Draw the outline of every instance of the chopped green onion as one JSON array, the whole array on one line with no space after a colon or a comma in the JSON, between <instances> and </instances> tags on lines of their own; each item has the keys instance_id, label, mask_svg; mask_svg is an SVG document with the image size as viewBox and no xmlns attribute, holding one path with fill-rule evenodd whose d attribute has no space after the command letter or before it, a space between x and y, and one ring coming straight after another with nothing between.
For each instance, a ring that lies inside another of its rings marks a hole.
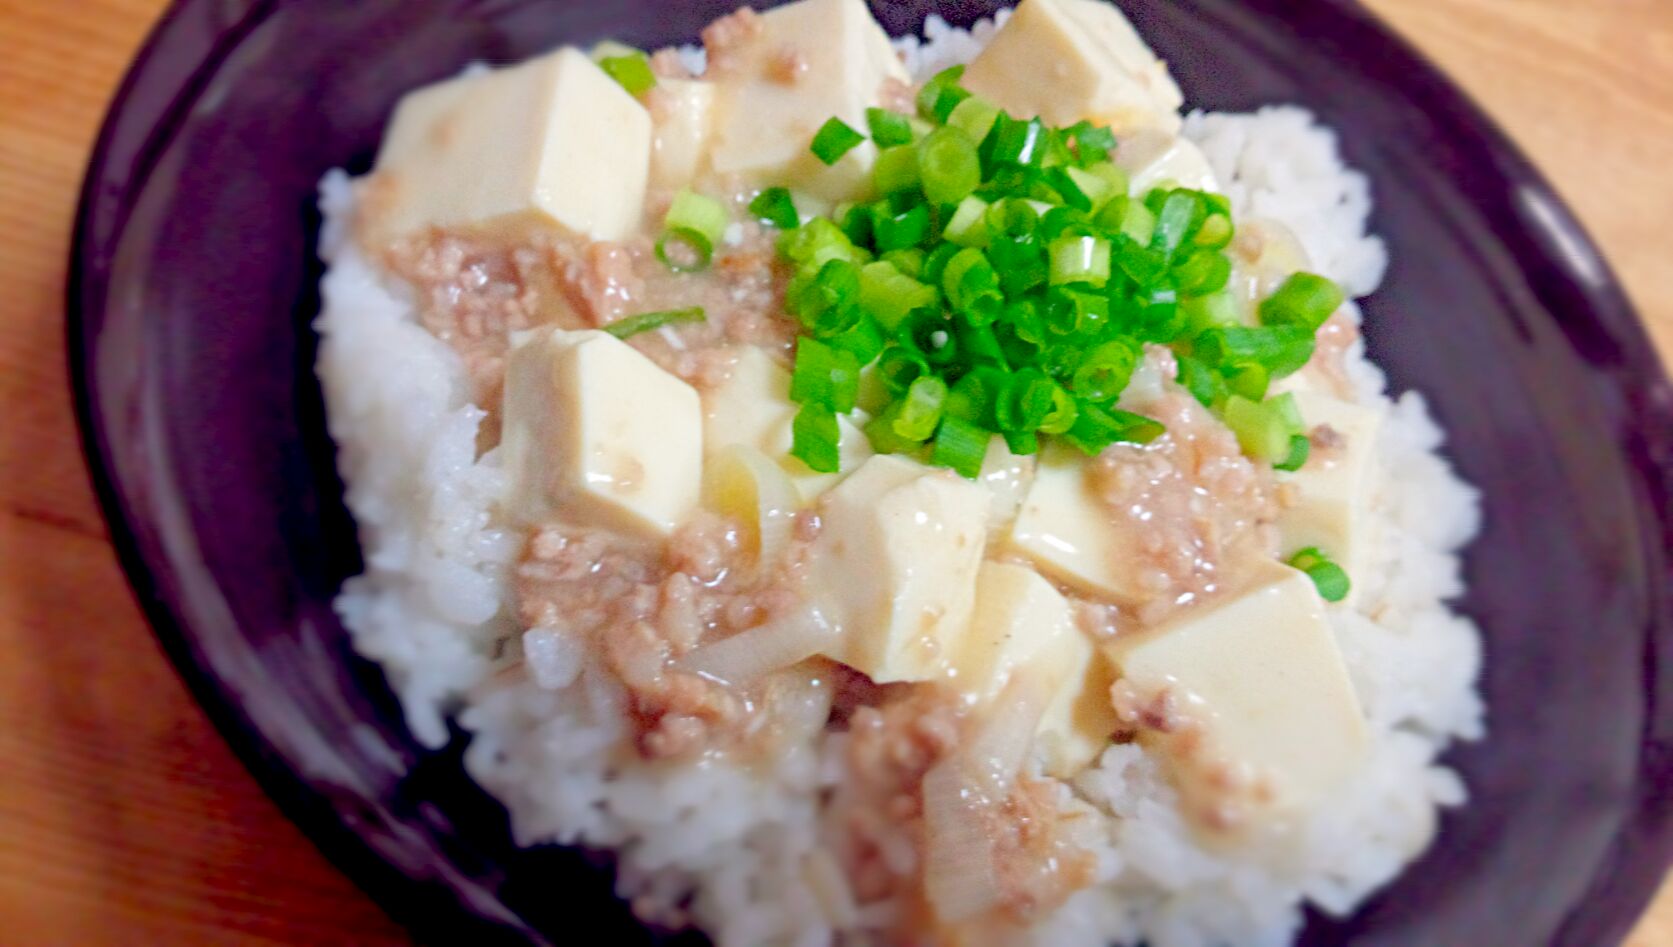
<instances>
[{"instance_id":1,"label":"chopped green onion","mask_svg":"<svg viewBox=\"0 0 1673 947\"><path fill-rule=\"evenodd\" d=\"M885 350L878 362L877 373L888 390L897 395L904 394L918 378L928 375L930 371L929 364L920 352L910 347L897 346Z\"/></svg>"},{"instance_id":2,"label":"chopped green onion","mask_svg":"<svg viewBox=\"0 0 1673 947\"><path fill-rule=\"evenodd\" d=\"M933 132L917 145L920 182L927 200L935 204L956 204L975 190L981 181L981 165L976 146L969 136L957 128L943 127Z\"/></svg>"},{"instance_id":3,"label":"chopped green onion","mask_svg":"<svg viewBox=\"0 0 1673 947\"><path fill-rule=\"evenodd\" d=\"M1065 130L1069 139L1075 143L1077 156L1082 166L1108 161L1110 153L1114 151L1117 145L1116 137L1109 127L1095 125L1087 121L1083 121Z\"/></svg>"},{"instance_id":4,"label":"chopped green onion","mask_svg":"<svg viewBox=\"0 0 1673 947\"><path fill-rule=\"evenodd\" d=\"M978 96L971 96L959 102L948 115L946 121L947 126L960 129L974 142L979 143L985 139L997 121L1000 111L996 105Z\"/></svg>"},{"instance_id":5,"label":"chopped green onion","mask_svg":"<svg viewBox=\"0 0 1673 947\"><path fill-rule=\"evenodd\" d=\"M871 225L875 244L880 251L891 251L915 247L927 238L931 230L931 219L928 207L923 204L917 204L897 214L890 213L887 202L880 202L872 208Z\"/></svg>"},{"instance_id":6,"label":"chopped green onion","mask_svg":"<svg viewBox=\"0 0 1673 947\"><path fill-rule=\"evenodd\" d=\"M1345 296L1340 287L1331 280L1310 273L1300 272L1292 275L1269 297L1260 304L1259 311L1261 322L1266 325L1297 325L1310 333L1316 331L1344 302Z\"/></svg>"},{"instance_id":7,"label":"chopped green onion","mask_svg":"<svg viewBox=\"0 0 1673 947\"><path fill-rule=\"evenodd\" d=\"M1193 238L1193 242L1196 246L1208 249L1222 249L1230 244L1235 232L1229 213L1211 213Z\"/></svg>"},{"instance_id":8,"label":"chopped green onion","mask_svg":"<svg viewBox=\"0 0 1673 947\"><path fill-rule=\"evenodd\" d=\"M816 339L804 337L798 341L789 393L792 400L804 405L817 404L838 413L847 413L853 409L858 392L859 362L852 352L827 345Z\"/></svg>"},{"instance_id":9,"label":"chopped green onion","mask_svg":"<svg viewBox=\"0 0 1673 947\"><path fill-rule=\"evenodd\" d=\"M910 144L915 136L908 116L880 108L868 108L865 113L868 126L872 139L880 149Z\"/></svg>"},{"instance_id":10,"label":"chopped green onion","mask_svg":"<svg viewBox=\"0 0 1673 947\"><path fill-rule=\"evenodd\" d=\"M1201 332L1195 339L1196 354L1212 365L1226 366L1256 363L1263 365L1274 379L1284 377L1300 369L1311 359L1315 345L1313 334L1298 326L1280 325L1257 327L1226 326Z\"/></svg>"},{"instance_id":11,"label":"chopped green onion","mask_svg":"<svg viewBox=\"0 0 1673 947\"><path fill-rule=\"evenodd\" d=\"M859 318L857 302L860 289L859 268L845 260L833 259L815 272L798 276L786 290L787 305L806 328L819 335L830 335L846 330Z\"/></svg>"},{"instance_id":12,"label":"chopped green onion","mask_svg":"<svg viewBox=\"0 0 1673 947\"><path fill-rule=\"evenodd\" d=\"M892 262L878 261L867 265L860 270L859 304L886 329L892 331L914 310L935 306L939 299L936 289L903 273Z\"/></svg>"},{"instance_id":13,"label":"chopped green onion","mask_svg":"<svg viewBox=\"0 0 1673 947\"><path fill-rule=\"evenodd\" d=\"M686 229L694 231L704 236L711 245L719 242L729 222L725 207L717 200L683 189L674 198L664 218L664 226L670 230Z\"/></svg>"},{"instance_id":14,"label":"chopped green onion","mask_svg":"<svg viewBox=\"0 0 1673 947\"><path fill-rule=\"evenodd\" d=\"M990 240L985 217L990 205L979 197L972 195L963 199L944 229L943 236L948 240L965 247L985 247Z\"/></svg>"},{"instance_id":15,"label":"chopped green onion","mask_svg":"<svg viewBox=\"0 0 1673 947\"><path fill-rule=\"evenodd\" d=\"M1272 382L1304 366L1314 353L1316 329L1341 302L1338 287L1302 273L1260 304L1256 321L1232 291L1228 245L1236 233L1229 198L1167 182L1134 196L1128 174L1110 160L1117 141L1109 129L1086 122L1058 129L1037 118L1017 119L961 87L962 67L932 77L917 96L917 117L871 108L864 121L878 152L871 177L877 197L801 221L788 192L773 188L751 201L751 214L779 228L778 254L791 268L784 306L802 325L792 397L809 414L800 420L804 453L828 449L824 418L861 406L873 416L863 429L877 451L908 453L969 471L995 433L1018 454L1038 451L1043 435L1093 455L1117 442L1147 442L1165 432L1159 421L1114 408L1149 346L1165 346L1177 360L1177 382L1236 434L1245 454L1281 469L1302 465L1310 448L1292 397L1267 397ZM671 222L667 246L684 249L682 260L706 262L726 222ZM814 151L829 165L864 139L834 118L815 135Z\"/></svg>"},{"instance_id":16,"label":"chopped green onion","mask_svg":"<svg viewBox=\"0 0 1673 947\"><path fill-rule=\"evenodd\" d=\"M889 263L902 273L916 280L923 275L927 253L920 248L913 247L904 249L884 252L879 258L883 261Z\"/></svg>"},{"instance_id":17,"label":"chopped green onion","mask_svg":"<svg viewBox=\"0 0 1673 947\"><path fill-rule=\"evenodd\" d=\"M1214 250L1198 250L1188 254L1174 269L1174 277L1179 293L1189 297L1199 297L1218 292L1226 287L1231 275L1231 261L1224 255Z\"/></svg>"},{"instance_id":18,"label":"chopped green onion","mask_svg":"<svg viewBox=\"0 0 1673 947\"><path fill-rule=\"evenodd\" d=\"M725 207L714 199L683 189L675 197L664 219L665 233L655 246L655 253L660 261L677 272L691 272L707 268L715 248L729 223Z\"/></svg>"},{"instance_id":19,"label":"chopped green onion","mask_svg":"<svg viewBox=\"0 0 1673 947\"><path fill-rule=\"evenodd\" d=\"M873 168L873 180L878 192L885 197L917 188L919 184L918 153L910 144L883 148L879 153Z\"/></svg>"},{"instance_id":20,"label":"chopped green onion","mask_svg":"<svg viewBox=\"0 0 1673 947\"><path fill-rule=\"evenodd\" d=\"M853 354L861 366L867 365L876 359L886 345L882 328L874 317L856 309L857 319L845 330L823 336L824 340L831 346L845 350Z\"/></svg>"},{"instance_id":21,"label":"chopped green onion","mask_svg":"<svg viewBox=\"0 0 1673 947\"><path fill-rule=\"evenodd\" d=\"M748 207L750 213L762 222L784 230L794 229L800 225L800 217L790 192L782 187L772 187L764 190L752 200Z\"/></svg>"},{"instance_id":22,"label":"chopped green onion","mask_svg":"<svg viewBox=\"0 0 1673 947\"><path fill-rule=\"evenodd\" d=\"M1081 403L1074 423L1063 436L1088 456L1094 456L1112 444L1121 442L1147 444L1163 433L1165 429L1159 422L1141 415L1117 409L1105 409L1091 404Z\"/></svg>"},{"instance_id":23,"label":"chopped green onion","mask_svg":"<svg viewBox=\"0 0 1673 947\"><path fill-rule=\"evenodd\" d=\"M1314 583L1322 599L1332 603L1339 602L1346 598L1351 590L1351 583L1347 574L1342 568L1317 547L1306 547L1289 558L1288 564L1308 575Z\"/></svg>"},{"instance_id":24,"label":"chopped green onion","mask_svg":"<svg viewBox=\"0 0 1673 947\"><path fill-rule=\"evenodd\" d=\"M1153 212L1141 201L1133 200L1127 203L1125 214L1119 226L1120 232L1141 246L1148 246L1153 239L1157 225L1157 219Z\"/></svg>"},{"instance_id":25,"label":"chopped green onion","mask_svg":"<svg viewBox=\"0 0 1673 947\"><path fill-rule=\"evenodd\" d=\"M998 405L1008 389L1012 377L1006 370L990 365L982 365L974 368L951 387L945 409L946 414L992 429L995 425Z\"/></svg>"},{"instance_id":26,"label":"chopped green onion","mask_svg":"<svg viewBox=\"0 0 1673 947\"><path fill-rule=\"evenodd\" d=\"M1236 300L1229 290L1222 290L1208 295L1187 298L1181 304L1189 331L1194 334L1212 328L1240 325L1241 321Z\"/></svg>"},{"instance_id":27,"label":"chopped green onion","mask_svg":"<svg viewBox=\"0 0 1673 947\"><path fill-rule=\"evenodd\" d=\"M1150 243L1152 248L1171 256L1197 231L1206 215L1206 205L1198 192L1180 189L1167 193L1156 213L1156 227Z\"/></svg>"},{"instance_id":28,"label":"chopped green onion","mask_svg":"<svg viewBox=\"0 0 1673 947\"><path fill-rule=\"evenodd\" d=\"M702 306L681 309L647 312L624 318L605 325L603 330L619 339L626 339L634 335L674 325L706 322L706 315Z\"/></svg>"},{"instance_id":29,"label":"chopped green onion","mask_svg":"<svg viewBox=\"0 0 1673 947\"><path fill-rule=\"evenodd\" d=\"M1176 381L1204 406L1212 409L1219 405L1227 396L1228 392L1226 384L1219 373L1197 359L1186 355L1178 355Z\"/></svg>"},{"instance_id":30,"label":"chopped green onion","mask_svg":"<svg viewBox=\"0 0 1673 947\"><path fill-rule=\"evenodd\" d=\"M980 473L992 433L968 421L950 415L944 416L936 433L930 458L932 464L949 468L967 479L975 479Z\"/></svg>"},{"instance_id":31,"label":"chopped green onion","mask_svg":"<svg viewBox=\"0 0 1673 947\"><path fill-rule=\"evenodd\" d=\"M1309 458L1311 450L1311 440L1305 435L1298 434L1292 436L1290 440L1290 454L1281 462L1274 463L1274 469L1289 472L1297 471L1303 467Z\"/></svg>"},{"instance_id":32,"label":"chopped green onion","mask_svg":"<svg viewBox=\"0 0 1673 947\"><path fill-rule=\"evenodd\" d=\"M1293 393L1286 392L1270 399L1265 403L1268 410L1272 412L1286 427L1287 431L1292 434L1300 432L1304 427L1304 421L1297 401Z\"/></svg>"},{"instance_id":33,"label":"chopped green onion","mask_svg":"<svg viewBox=\"0 0 1673 947\"><path fill-rule=\"evenodd\" d=\"M828 407L810 402L801 406L792 423L793 442L790 455L800 459L813 471L821 473L837 473L840 468L840 429L834 412Z\"/></svg>"},{"instance_id":34,"label":"chopped green onion","mask_svg":"<svg viewBox=\"0 0 1673 947\"><path fill-rule=\"evenodd\" d=\"M713 242L702 233L689 228L669 228L654 246L656 258L673 271L679 273L697 272L707 268L713 257Z\"/></svg>"},{"instance_id":35,"label":"chopped green onion","mask_svg":"<svg viewBox=\"0 0 1673 947\"><path fill-rule=\"evenodd\" d=\"M780 236L778 248L782 256L804 268L816 270L829 261L839 259L858 264L869 261L869 254L858 248L836 224L827 218L820 217L812 220L806 225L784 233Z\"/></svg>"},{"instance_id":36,"label":"chopped green onion","mask_svg":"<svg viewBox=\"0 0 1673 947\"><path fill-rule=\"evenodd\" d=\"M976 324L983 325L990 323L997 314L1004 301L998 275L981 250L974 248L963 248L949 260L942 277L942 287L953 310L971 315Z\"/></svg>"},{"instance_id":37,"label":"chopped green onion","mask_svg":"<svg viewBox=\"0 0 1673 947\"><path fill-rule=\"evenodd\" d=\"M1265 398L1272 377L1266 368L1258 363L1249 363L1243 365L1232 367L1224 372L1226 387L1230 392L1251 400L1258 401Z\"/></svg>"},{"instance_id":38,"label":"chopped green onion","mask_svg":"<svg viewBox=\"0 0 1673 947\"><path fill-rule=\"evenodd\" d=\"M1031 167L1039 166L1043 158L1047 131L1043 123L1037 118L1025 121L1014 119L1001 111L994 128L992 142L992 159L995 163Z\"/></svg>"},{"instance_id":39,"label":"chopped green onion","mask_svg":"<svg viewBox=\"0 0 1673 947\"><path fill-rule=\"evenodd\" d=\"M906 438L897 433L895 424L899 417L904 401L894 401L861 428L876 453L891 453L898 454L915 452L922 446L923 440Z\"/></svg>"},{"instance_id":40,"label":"chopped green onion","mask_svg":"<svg viewBox=\"0 0 1673 947\"><path fill-rule=\"evenodd\" d=\"M1047 434L1062 434L1072 427L1078 415L1078 406L1071 394L1059 385L1051 383L1050 394L1052 402L1051 408L1041 419L1037 426L1040 432Z\"/></svg>"},{"instance_id":41,"label":"chopped green onion","mask_svg":"<svg viewBox=\"0 0 1673 947\"><path fill-rule=\"evenodd\" d=\"M959 103L970 96L969 92L959 87L958 83L966 68L962 65L956 65L936 74L919 91L916 102L920 115L927 120L944 123Z\"/></svg>"},{"instance_id":42,"label":"chopped green onion","mask_svg":"<svg viewBox=\"0 0 1673 947\"><path fill-rule=\"evenodd\" d=\"M651 68L647 54L634 48L623 54L607 56L598 60L599 67L631 95L638 96L657 86L657 79Z\"/></svg>"},{"instance_id":43,"label":"chopped green onion","mask_svg":"<svg viewBox=\"0 0 1673 947\"><path fill-rule=\"evenodd\" d=\"M1110 402L1117 398L1127 386L1136 367L1139 355L1137 347L1122 340L1113 340L1100 345L1089 352L1074 372L1071 388L1077 397L1098 404Z\"/></svg>"},{"instance_id":44,"label":"chopped green onion","mask_svg":"<svg viewBox=\"0 0 1673 947\"><path fill-rule=\"evenodd\" d=\"M1101 287L1107 283L1110 275L1111 250L1108 242L1100 238L1088 236L1065 236L1052 243L1049 249L1050 283L1055 286L1073 283Z\"/></svg>"},{"instance_id":45,"label":"chopped green onion","mask_svg":"<svg viewBox=\"0 0 1673 947\"><path fill-rule=\"evenodd\" d=\"M1272 462L1287 459L1292 451L1291 439L1298 431L1300 419L1289 416L1293 410L1293 400L1287 403L1281 398L1260 403L1236 394L1227 398L1224 414L1225 424L1237 437L1244 452L1254 459Z\"/></svg>"},{"instance_id":46,"label":"chopped green onion","mask_svg":"<svg viewBox=\"0 0 1673 947\"><path fill-rule=\"evenodd\" d=\"M833 117L826 122L815 135L810 150L824 164L828 166L833 165L850 151L864 141L865 137L838 118Z\"/></svg>"},{"instance_id":47,"label":"chopped green onion","mask_svg":"<svg viewBox=\"0 0 1673 947\"><path fill-rule=\"evenodd\" d=\"M904 398L898 415L893 422L894 431L902 437L916 441L928 440L942 419L945 404L948 394L948 386L940 377L926 375L918 378L912 382Z\"/></svg>"}]
</instances>

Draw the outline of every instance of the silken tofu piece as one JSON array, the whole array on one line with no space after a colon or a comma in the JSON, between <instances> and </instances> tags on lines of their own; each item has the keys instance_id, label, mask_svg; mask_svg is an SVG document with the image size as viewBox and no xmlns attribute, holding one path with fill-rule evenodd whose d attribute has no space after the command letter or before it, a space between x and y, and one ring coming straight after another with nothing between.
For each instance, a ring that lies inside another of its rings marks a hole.
<instances>
[{"instance_id":1,"label":"silken tofu piece","mask_svg":"<svg viewBox=\"0 0 1673 947\"><path fill-rule=\"evenodd\" d=\"M968 630L953 654L954 685L980 703L995 699L1015 675L1029 674L1049 697L1036 732L1036 744L1048 774L1066 779L1090 763L1107 744L1118 725L1110 699L1111 674L1105 661L1076 625L1068 602L1050 583L1033 570L1016 564L984 562L978 575L975 604ZM992 712L1005 713L1006 707L993 707Z\"/></svg>"},{"instance_id":2,"label":"silken tofu piece","mask_svg":"<svg viewBox=\"0 0 1673 947\"><path fill-rule=\"evenodd\" d=\"M990 501L988 525L991 532L998 535L1009 530L1032 483L1036 460L1032 455L1025 456L1012 454L1002 437L992 437L976 480L989 491Z\"/></svg>"},{"instance_id":3,"label":"silken tofu piece","mask_svg":"<svg viewBox=\"0 0 1673 947\"><path fill-rule=\"evenodd\" d=\"M1051 446L1041 452L1035 474L1011 530L1008 542L1010 549L1028 559L1049 576L1090 595L1123 604L1140 604L1150 596L1142 581L1143 554L1140 537L1130 523L1116 514L1094 493L1084 457L1063 446Z\"/></svg>"},{"instance_id":4,"label":"silken tofu piece","mask_svg":"<svg viewBox=\"0 0 1673 947\"><path fill-rule=\"evenodd\" d=\"M705 449L711 453L733 445L750 446L771 458L787 471L805 503L810 502L837 483L845 473L851 472L873 453L868 439L849 416L838 416L840 467L838 473L824 474L811 470L803 461L790 455L793 439L793 421L798 408L789 398L790 373L761 348L745 347L739 349L726 380L702 393Z\"/></svg>"},{"instance_id":5,"label":"silken tofu piece","mask_svg":"<svg viewBox=\"0 0 1673 947\"><path fill-rule=\"evenodd\" d=\"M978 573L974 608L969 629L953 653L954 685L978 701L990 700L1002 691L1014 672L1025 667L1038 667L1050 690L1055 693L1078 658L1081 664L1092 648L1075 625L1067 601L1049 582L1027 566L995 562L983 562Z\"/></svg>"},{"instance_id":6,"label":"silken tofu piece","mask_svg":"<svg viewBox=\"0 0 1673 947\"><path fill-rule=\"evenodd\" d=\"M703 458L701 408L697 392L624 342L602 331L535 330L516 342L507 361L502 444L505 466L510 478L512 514L524 521L539 521L558 514L652 538L666 537L693 512L699 501Z\"/></svg>"},{"instance_id":7,"label":"silken tofu piece","mask_svg":"<svg viewBox=\"0 0 1673 947\"><path fill-rule=\"evenodd\" d=\"M946 470L933 469L895 455L874 456L821 498L819 533L806 557L810 597L842 631L839 641L824 654L858 669L879 683L923 680L946 672L969 624L985 542L986 491Z\"/></svg>"},{"instance_id":8,"label":"silken tofu piece","mask_svg":"<svg viewBox=\"0 0 1673 947\"><path fill-rule=\"evenodd\" d=\"M394 240L431 226L517 232L529 227L553 226L594 239L617 239L630 233L640 224L650 158L652 124L645 108L579 50L568 48L521 64L444 81L409 94L400 102L384 141L367 196L367 223L374 240Z\"/></svg>"},{"instance_id":9,"label":"silken tofu piece","mask_svg":"<svg viewBox=\"0 0 1673 947\"><path fill-rule=\"evenodd\" d=\"M712 138L716 89L713 83L697 79L660 79L656 87L646 94L645 102L653 123L650 169L650 182L657 187L673 191L689 187L702 171L709 143Z\"/></svg>"},{"instance_id":10,"label":"silken tofu piece","mask_svg":"<svg viewBox=\"0 0 1673 947\"><path fill-rule=\"evenodd\" d=\"M1050 124L1064 126L1085 120L1108 125L1120 135L1149 127L1176 134L1182 124L1178 112L1184 98L1163 64L1148 48L1119 10L1106 0L1024 0L966 71L961 84L1019 117L1039 116Z\"/></svg>"},{"instance_id":11,"label":"silken tofu piece","mask_svg":"<svg viewBox=\"0 0 1673 947\"><path fill-rule=\"evenodd\" d=\"M1130 193L1141 196L1161 184L1170 181L1179 186L1198 190L1219 192L1218 180L1204 153L1195 143L1183 137L1155 129L1146 129L1123 139L1114 155L1115 162L1128 172Z\"/></svg>"},{"instance_id":12,"label":"silken tofu piece","mask_svg":"<svg viewBox=\"0 0 1673 947\"><path fill-rule=\"evenodd\" d=\"M1158 727L1153 719L1142 737L1167 759L1190 812L1215 827L1229 828L1248 816L1301 810L1333 793L1364 761L1368 738L1364 716L1313 582L1299 571L1272 562L1243 593L1191 610L1152 630L1117 638L1105 649L1121 676L1120 689L1148 703L1158 700L1169 709L1153 716L1176 718Z\"/></svg>"},{"instance_id":13,"label":"silken tofu piece","mask_svg":"<svg viewBox=\"0 0 1673 947\"><path fill-rule=\"evenodd\" d=\"M1295 503L1282 509L1278 517L1282 553L1287 556L1303 548L1317 546L1348 570L1350 577L1360 573L1369 539L1366 534L1371 519L1365 511L1371 500L1371 474L1383 416L1378 411L1310 390L1295 390L1294 396L1313 443L1308 462L1297 472L1276 474L1293 492Z\"/></svg>"},{"instance_id":14,"label":"silken tofu piece","mask_svg":"<svg viewBox=\"0 0 1673 947\"><path fill-rule=\"evenodd\" d=\"M833 116L865 134L865 108L879 105L885 81L909 83L909 76L863 0L800 0L760 14L757 29L738 39L711 71L719 91L716 129L710 158L716 174L736 174L757 185L786 185L831 201L851 200L868 192L876 147L865 141L828 168L808 150L816 133Z\"/></svg>"}]
</instances>

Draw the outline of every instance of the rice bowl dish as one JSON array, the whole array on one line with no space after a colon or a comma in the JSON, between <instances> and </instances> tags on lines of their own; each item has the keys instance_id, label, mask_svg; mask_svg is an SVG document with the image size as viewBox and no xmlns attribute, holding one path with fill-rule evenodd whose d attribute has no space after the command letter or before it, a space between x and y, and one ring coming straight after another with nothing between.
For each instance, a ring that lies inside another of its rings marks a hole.
<instances>
[{"instance_id":1,"label":"rice bowl dish","mask_svg":"<svg viewBox=\"0 0 1673 947\"><path fill-rule=\"evenodd\" d=\"M443 745L451 718L470 736L467 769L507 807L520 844L574 844L615 856L620 894L648 924L703 928L719 945L864 943L1289 944L1307 907L1347 913L1424 850L1465 787L1438 759L1450 742L1483 735L1478 632L1445 604L1462 592L1457 554L1478 528L1476 497L1438 454L1442 438L1416 392L1392 396L1359 341L1356 299L1374 292L1386 263L1364 179L1342 165L1332 134L1293 106L1244 115L1183 113L1178 90L1114 8L1086 0L1026 0L1015 16L893 43L854 0L808 0L767 13L729 15L704 34L706 50L570 50L416 92L396 115L373 174L325 179L320 379L367 565L337 602L358 649L383 665L420 740Z\"/></svg>"}]
</instances>

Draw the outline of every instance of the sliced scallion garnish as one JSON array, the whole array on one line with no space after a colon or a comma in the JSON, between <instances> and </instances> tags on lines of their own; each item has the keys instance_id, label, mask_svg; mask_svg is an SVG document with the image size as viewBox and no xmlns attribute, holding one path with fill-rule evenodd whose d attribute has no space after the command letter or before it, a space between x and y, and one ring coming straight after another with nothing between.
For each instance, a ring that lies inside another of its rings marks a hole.
<instances>
[{"instance_id":1,"label":"sliced scallion garnish","mask_svg":"<svg viewBox=\"0 0 1673 947\"><path fill-rule=\"evenodd\" d=\"M675 325L706 322L705 310L701 307L648 312L638 314L621 319L604 326L602 330L620 339L625 339L641 333Z\"/></svg>"}]
</instances>

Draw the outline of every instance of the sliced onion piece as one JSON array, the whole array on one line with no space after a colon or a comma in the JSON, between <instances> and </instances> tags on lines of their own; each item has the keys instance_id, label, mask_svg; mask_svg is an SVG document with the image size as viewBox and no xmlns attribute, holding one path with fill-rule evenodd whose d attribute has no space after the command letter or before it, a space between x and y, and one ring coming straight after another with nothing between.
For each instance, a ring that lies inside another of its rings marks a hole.
<instances>
[{"instance_id":1,"label":"sliced onion piece","mask_svg":"<svg viewBox=\"0 0 1673 947\"><path fill-rule=\"evenodd\" d=\"M996 699L975 711L986 718L957 756L970 787L981 794L993 805L1001 805L1009 795L1023 767L1048 701L1049 690L1047 684L1034 675L1020 672L1013 675Z\"/></svg>"},{"instance_id":2,"label":"sliced onion piece","mask_svg":"<svg viewBox=\"0 0 1673 947\"><path fill-rule=\"evenodd\" d=\"M792 666L823 651L838 638L841 629L814 606L807 606L780 617L690 652L675 663L676 668L708 677L734 687L748 686L771 672Z\"/></svg>"},{"instance_id":3,"label":"sliced onion piece","mask_svg":"<svg viewBox=\"0 0 1673 947\"><path fill-rule=\"evenodd\" d=\"M925 826L925 893L938 917L947 924L972 918L995 906L1002 897L989 827L1013 788L1025 762L1049 693L1043 682L1029 675L1017 674L994 700L980 708L981 724L960 751L937 764L926 775L922 785Z\"/></svg>"},{"instance_id":4,"label":"sliced onion piece","mask_svg":"<svg viewBox=\"0 0 1673 947\"><path fill-rule=\"evenodd\" d=\"M786 472L759 450L743 445L731 445L718 451L705 461L704 482L705 505L715 512L733 519L744 525L744 549L759 570L772 568L781 558L790 541L797 509L800 505L800 494Z\"/></svg>"},{"instance_id":5,"label":"sliced onion piece","mask_svg":"<svg viewBox=\"0 0 1673 947\"><path fill-rule=\"evenodd\" d=\"M929 770L922 783L925 832L924 892L940 921L954 924L980 914L997 904L1001 896L989 827L989 806L986 800L968 787L963 766L954 757Z\"/></svg>"}]
</instances>

